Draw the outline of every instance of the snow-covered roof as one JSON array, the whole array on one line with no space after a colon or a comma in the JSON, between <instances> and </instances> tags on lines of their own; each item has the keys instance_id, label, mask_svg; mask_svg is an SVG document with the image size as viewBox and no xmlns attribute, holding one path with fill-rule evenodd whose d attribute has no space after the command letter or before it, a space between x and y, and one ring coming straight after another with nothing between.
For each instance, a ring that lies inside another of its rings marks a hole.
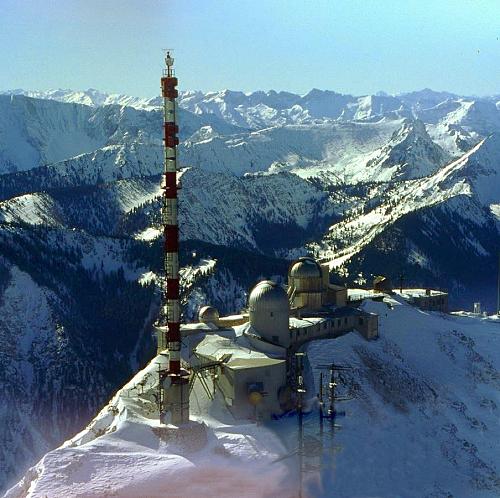
<instances>
[{"instance_id":1,"label":"snow-covered roof","mask_svg":"<svg viewBox=\"0 0 500 498\"><path fill-rule=\"evenodd\" d=\"M403 289L403 291L398 290L394 290L395 293L400 295L405 298L422 297L427 295L434 296L443 296L448 294L442 291L437 290L433 290L418 288L412 288L410 289Z\"/></svg>"},{"instance_id":2,"label":"snow-covered roof","mask_svg":"<svg viewBox=\"0 0 500 498\"><path fill-rule=\"evenodd\" d=\"M246 318L248 318L248 314L235 314L233 315L229 315L221 317L220 316L220 320L228 320L226 321L238 320Z\"/></svg>"},{"instance_id":3,"label":"snow-covered roof","mask_svg":"<svg viewBox=\"0 0 500 498\"><path fill-rule=\"evenodd\" d=\"M187 332L197 330L195 331L200 331L204 330L209 331L216 330L217 328L216 326L211 323L207 323L198 322L194 323L181 324L181 332Z\"/></svg>"},{"instance_id":4,"label":"snow-covered roof","mask_svg":"<svg viewBox=\"0 0 500 498\"><path fill-rule=\"evenodd\" d=\"M222 361L227 366L231 368L246 368L266 366L277 364L285 360L274 359L265 354L243 346L230 339L213 334L205 337L195 349L194 353L212 361Z\"/></svg>"},{"instance_id":5,"label":"snow-covered roof","mask_svg":"<svg viewBox=\"0 0 500 498\"><path fill-rule=\"evenodd\" d=\"M373 289L350 288L347 291L348 297L352 299L363 299L375 297L379 297L384 295L384 293Z\"/></svg>"},{"instance_id":6,"label":"snow-covered roof","mask_svg":"<svg viewBox=\"0 0 500 498\"><path fill-rule=\"evenodd\" d=\"M303 328L314 326L321 322L326 321L326 318L322 317L299 318L294 317L290 317L289 322L290 329Z\"/></svg>"}]
</instances>

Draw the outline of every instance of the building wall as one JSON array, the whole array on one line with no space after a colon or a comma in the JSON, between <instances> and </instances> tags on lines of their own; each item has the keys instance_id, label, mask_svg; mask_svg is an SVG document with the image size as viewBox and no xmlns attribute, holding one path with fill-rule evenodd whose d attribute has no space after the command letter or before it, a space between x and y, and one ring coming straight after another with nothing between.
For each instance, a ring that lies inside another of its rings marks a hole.
<instances>
[{"instance_id":1,"label":"building wall","mask_svg":"<svg viewBox=\"0 0 500 498\"><path fill-rule=\"evenodd\" d=\"M353 330L357 331L367 339L373 339L378 337L378 316L373 314L368 314L361 316L355 315L333 318L315 324L308 327L291 329L291 340L295 343L301 344L310 340L314 339L338 337Z\"/></svg>"},{"instance_id":2,"label":"building wall","mask_svg":"<svg viewBox=\"0 0 500 498\"><path fill-rule=\"evenodd\" d=\"M294 299L294 305L298 308L304 308L310 310L320 309L322 305L322 292L300 292L296 291Z\"/></svg>"},{"instance_id":3,"label":"building wall","mask_svg":"<svg viewBox=\"0 0 500 498\"><path fill-rule=\"evenodd\" d=\"M325 295L325 299L323 304L331 304L340 307L346 306L347 302L347 288L341 286L337 286L330 284L326 290Z\"/></svg>"},{"instance_id":4,"label":"building wall","mask_svg":"<svg viewBox=\"0 0 500 498\"><path fill-rule=\"evenodd\" d=\"M448 312L448 295L443 293L443 294L427 296L429 295L416 296L412 297L411 302L423 310L431 311L435 311Z\"/></svg>"},{"instance_id":5,"label":"building wall","mask_svg":"<svg viewBox=\"0 0 500 498\"><path fill-rule=\"evenodd\" d=\"M289 284L298 292L321 292L323 285L323 280L321 276L319 277L313 277L303 278L293 277L289 277Z\"/></svg>"},{"instance_id":6,"label":"building wall","mask_svg":"<svg viewBox=\"0 0 500 498\"><path fill-rule=\"evenodd\" d=\"M269 419L272 415L281 413L281 409L278 396L278 391L286 382L286 362L284 361L277 364L262 367L248 368L237 368L233 369L229 366L221 367L217 384L225 398L226 402L230 408L231 412L238 418L253 418L257 416L264 419ZM263 390L265 394L262 398L262 402L256 406L252 405L249 400L249 384L262 383Z\"/></svg>"},{"instance_id":7,"label":"building wall","mask_svg":"<svg viewBox=\"0 0 500 498\"><path fill-rule=\"evenodd\" d=\"M378 315L371 314L363 317L357 317L359 318L357 326L355 328L367 339L373 339L378 337Z\"/></svg>"},{"instance_id":8,"label":"building wall","mask_svg":"<svg viewBox=\"0 0 500 498\"><path fill-rule=\"evenodd\" d=\"M347 305L347 288L330 284L326 287L324 287L319 291L315 289L301 291L297 288L294 289L293 296L293 306L296 308L302 308L308 310L319 310L324 305L334 305L340 307ZM305 289L308 286L304 286Z\"/></svg>"},{"instance_id":9,"label":"building wall","mask_svg":"<svg viewBox=\"0 0 500 498\"><path fill-rule=\"evenodd\" d=\"M271 356L275 358L286 358L286 348L263 340L258 336L249 333L245 333L245 336L249 342L252 347L259 351Z\"/></svg>"},{"instance_id":10,"label":"building wall","mask_svg":"<svg viewBox=\"0 0 500 498\"><path fill-rule=\"evenodd\" d=\"M241 315L234 315L225 317L221 317L217 320L216 325L220 327L232 327L236 326L241 325L248 322L249 318L248 314L243 314Z\"/></svg>"}]
</instances>

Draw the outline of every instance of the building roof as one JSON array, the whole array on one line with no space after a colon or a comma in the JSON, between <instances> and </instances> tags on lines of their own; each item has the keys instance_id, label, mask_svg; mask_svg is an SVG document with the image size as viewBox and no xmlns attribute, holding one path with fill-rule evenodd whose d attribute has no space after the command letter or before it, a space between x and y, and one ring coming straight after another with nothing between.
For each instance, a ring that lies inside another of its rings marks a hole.
<instances>
[{"instance_id":1,"label":"building roof","mask_svg":"<svg viewBox=\"0 0 500 498\"><path fill-rule=\"evenodd\" d=\"M267 358L247 358L249 359L241 358L237 358L229 361L226 365L228 368L235 369L241 369L256 368L273 366L275 365L284 364L285 360L281 359Z\"/></svg>"},{"instance_id":2,"label":"building roof","mask_svg":"<svg viewBox=\"0 0 500 498\"><path fill-rule=\"evenodd\" d=\"M313 326L318 324L327 320L327 318L323 317L314 317L302 318L290 317L289 322L290 329L305 328Z\"/></svg>"},{"instance_id":3,"label":"building roof","mask_svg":"<svg viewBox=\"0 0 500 498\"><path fill-rule=\"evenodd\" d=\"M446 296L448 293L443 291L421 288L408 288L410 289L405 289L401 292L399 289L394 292L398 294L407 299L409 298L422 297ZM430 291L430 295L426 294Z\"/></svg>"},{"instance_id":4,"label":"building roof","mask_svg":"<svg viewBox=\"0 0 500 498\"><path fill-rule=\"evenodd\" d=\"M313 322L315 319L319 321L324 320L329 320L351 316L356 316L365 317L374 315L376 314L365 311L361 309L348 306L339 307L329 306L323 306L320 311L311 312L311 316L305 316L301 317L301 320L307 320L311 325L319 322Z\"/></svg>"},{"instance_id":5,"label":"building roof","mask_svg":"<svg viewBox=\"0 0 500 498\"><path fill-rule=\"evenodd\" d=\"M264 353L245 347L232 340L215 334L211 334L206 336L198 345L195 349L194 353L210 361L217 362L223 362L227 367L236 369L253 368L276 365L285 362L281 359L275 359L270 357Z\"/></svg>"},{"instance_id":6,"label":"building roof","mask_svg":"<svg viewBox=\"0 0 500 498\"><path fill-rule=\"evenodd\" d=\"M313 258L309 257L302 257L297 261L293 264L290 270L290 276L293 278L315 278L322 277L321 267Z\"/></svg>"},{"instance_id":7,"label":"building roof","mask_svg":"<svg viewBox=\"0 0 500 498\"><path fill-rule=\"evenodd\" d=\"M388 294L378 290L372 289L353 288L349 288L347 291L348 297L353 300L362 299L368 299L374 297L378 297L383 296Z\"/></svg>"}]
</instances>

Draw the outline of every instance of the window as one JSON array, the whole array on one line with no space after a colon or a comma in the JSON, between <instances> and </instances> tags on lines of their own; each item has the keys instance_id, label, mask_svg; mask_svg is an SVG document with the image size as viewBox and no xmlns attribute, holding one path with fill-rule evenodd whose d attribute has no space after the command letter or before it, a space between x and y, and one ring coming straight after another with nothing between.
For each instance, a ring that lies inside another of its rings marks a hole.
<instances>
[{"instance_id":1,"label":"window","mask_svg":"<svg viewBox=\"0 0 500 498\"><path fill-rule=\"evenodd\" d=\"M344 319L344 323L346 326L348 322L348 318L346 316Z\"/></svg>"},{"instance_id":2,"label":"window","mask_svg":"<svg viewBox=\"0 0 500 498\"><path fill-rule=\"evenodd\" d=\"M274 316L272 311L271 313L270 311L270 316L273 317Z\"/></svg>"},{"instance_id":3,"label":"window","mask_svg":"<svg viewBox=\"0 0 500 498\"><path fill-rule=\"evenodd\" d=\"M363 325L363 318L360 317L359 320L359 325Z\"/></svg>"}]
</instances>

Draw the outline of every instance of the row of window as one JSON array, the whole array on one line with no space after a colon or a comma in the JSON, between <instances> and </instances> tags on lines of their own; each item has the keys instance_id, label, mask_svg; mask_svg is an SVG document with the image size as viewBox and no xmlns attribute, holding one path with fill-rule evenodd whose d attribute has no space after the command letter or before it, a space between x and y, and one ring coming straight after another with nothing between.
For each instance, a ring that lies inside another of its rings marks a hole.
<instances>
[{"instance_id":1,"label":"row of window","mask_svg":"<svg viewBox=\"0 0 500 498\"><path fill-rule=\"evenodd\" d=\"M336 319L331 320L331 322L326 321L322 323L322 327L320 324L320 329L327 330L329 325L329 323L331 323L333 328L337 327L338 328L342 326L342 319L338 319L334 320ZM358 318L358 323L359 325L363 325L365 320L361 317ZM345 326L348 324L348 317L344 317L343 321ZM299 328L296 331L297 338L301 336L301 332ZM304 335L308 336L308 329L304 329Z\"/></svg>"}]
</instances>

